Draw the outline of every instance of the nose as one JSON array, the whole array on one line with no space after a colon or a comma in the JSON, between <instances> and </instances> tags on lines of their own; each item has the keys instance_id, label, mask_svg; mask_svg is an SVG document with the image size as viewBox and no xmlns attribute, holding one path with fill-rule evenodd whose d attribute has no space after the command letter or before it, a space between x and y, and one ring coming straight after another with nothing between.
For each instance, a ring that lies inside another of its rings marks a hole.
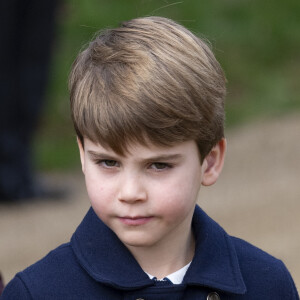
<instances>
[{"instance_id":1,"label":"nose","mask_svg":"<svg viewBox=\"0 0 300 300\"><path fill-rule=\"evenodd\" d=\"M123 202L130 203L141 202L146 200L147 198L147 193L141 177L137 174L124 174L120 180L119 191L118 196L118 200Z\"/></svg>"}]
</instances>

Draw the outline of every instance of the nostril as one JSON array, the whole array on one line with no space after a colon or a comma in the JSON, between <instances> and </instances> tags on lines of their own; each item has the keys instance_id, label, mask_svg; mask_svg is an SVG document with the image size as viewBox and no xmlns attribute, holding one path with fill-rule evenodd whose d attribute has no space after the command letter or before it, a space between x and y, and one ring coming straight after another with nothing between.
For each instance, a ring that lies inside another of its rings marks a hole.
<instances>
[{"instance_id":1,"label":"nostril","mask_svg":"<svg viewBox=\"0 0 300 300\"><path fill-rule=\"evenodd\" d=\"M145 190L141 188L135 187L133 188L128 187L121 189L119 193L118 200L124 202L133 203L139 201L145 201L147 197L146 194Z\"/></svg>"}]
</instances>

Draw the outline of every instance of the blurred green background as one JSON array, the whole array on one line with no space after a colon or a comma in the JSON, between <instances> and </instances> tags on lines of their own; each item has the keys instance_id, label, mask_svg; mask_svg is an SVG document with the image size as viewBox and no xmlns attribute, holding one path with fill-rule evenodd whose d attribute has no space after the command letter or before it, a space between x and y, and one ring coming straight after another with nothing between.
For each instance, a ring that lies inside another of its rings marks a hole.
<instances>
[{"instance_id":1,"label":"blurred green background","mask_svg":"<svg viewBox=\"0 0 300 300\"><path fill-rule=\"evenodd\" d=\"M91 39L96 31L103 28L116 26L122 21L137 17L149 15L158 15L171 18L181 23L195 33L208 39L211 43L214 52L223 67L228 80L228 93L226 105L227 116L226 127L236 126L262 118L276 117L277 115L300 109L300 84L299 80L300 58L300 0L287 0L283 1L275 0L202 0L171 1L147 0L110 0L66 0L61 2L57 15L57 31L55 43L53 49L53 55L47 95L47 102L36 137L35 146L37 168L41 170L71 170L79 167L79 158L76 146L76 141L69 114L69 108L67 82L71 65L80 49Z\"/></svg>"}]
</instances>

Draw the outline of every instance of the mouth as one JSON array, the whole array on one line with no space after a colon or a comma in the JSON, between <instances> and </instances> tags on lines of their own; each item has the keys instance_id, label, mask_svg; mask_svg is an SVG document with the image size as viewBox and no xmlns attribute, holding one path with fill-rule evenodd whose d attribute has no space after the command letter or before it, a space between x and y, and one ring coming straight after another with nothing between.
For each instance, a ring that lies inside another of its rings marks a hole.
<instances>
[{"instance_id":1,"label":"mouth","mask_svg":"<svg viewBox=\"0 0 300 300\"><path fill-rule=\"evenodd\" d=\"M123 217L119 217L119 220L124 224L130 226L136 226L143 225L149 222L150 222L153 217L137 216L133 217L127 216Z\"/></svg>"}]
</instances>

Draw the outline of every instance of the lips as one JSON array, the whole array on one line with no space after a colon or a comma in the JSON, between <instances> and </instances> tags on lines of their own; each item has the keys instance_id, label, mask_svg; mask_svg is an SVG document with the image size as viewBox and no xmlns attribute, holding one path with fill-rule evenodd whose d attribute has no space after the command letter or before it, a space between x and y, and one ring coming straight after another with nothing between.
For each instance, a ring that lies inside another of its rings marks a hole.
<instances>
[{"instance_id":1,"label":"lips","mask_svg":"<svg viewBox=\"0 0 300 300\"><path fill-rule=\"evenodd\" d=\"M150 222L153 217L148 217L140 216L132 217L126 216L124 217L119 217L120 221L124 224L130 226L136 226L143 225L149 222Z\"/></svg>"}]
</instances>

